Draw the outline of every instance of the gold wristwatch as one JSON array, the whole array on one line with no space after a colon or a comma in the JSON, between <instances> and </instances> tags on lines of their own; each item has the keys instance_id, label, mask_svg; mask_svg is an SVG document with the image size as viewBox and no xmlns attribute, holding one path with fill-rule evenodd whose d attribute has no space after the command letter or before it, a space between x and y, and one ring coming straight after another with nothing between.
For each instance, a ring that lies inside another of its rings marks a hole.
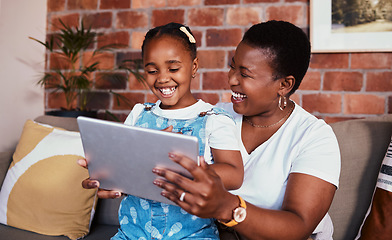
<instances>
[{"instance_id":1,"label":"gold wristwatch","mask_svg":"<svg viewBox=\"0 0 392 240\"><path fill-rule=\"evenodd\" d=\"M237 196L239 199L240 205L233 210L233 213L232 220L226 223L224 222L219 221L219 222L228 227L232 227L244 221L246 217L247 214L246 209L247 207L245 202L241 197L237 195Z\"/></svg>"}]
</instances>

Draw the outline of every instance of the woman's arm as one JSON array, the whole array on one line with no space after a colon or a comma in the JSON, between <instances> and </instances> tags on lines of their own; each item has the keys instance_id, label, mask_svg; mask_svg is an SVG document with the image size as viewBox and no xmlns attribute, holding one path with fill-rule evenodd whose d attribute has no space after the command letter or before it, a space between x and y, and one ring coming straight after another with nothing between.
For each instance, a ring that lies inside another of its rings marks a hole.
<instances>
[{"instance_id":1,"label":"woman's arm","mask_svg":"<svg viewBox=\"0 0 392 240\"><path fill-rule=\"evenodd\" d=\"M248 204L247 217L243 223L237 225L235 229L249 239L307 239L328 211L334 195L336 188L335 186L318 178L309 175L297 173L290 174L286 191L281 210L272 210L264 209Z\"/></svg>"},{"instance_id":2,"label":"woman's arm","mask_svg":"<svg viewBox=\"0 0 392 240\"><path fill-rule=\"evenodd\" d=\"M249 239L305 239L310 236L312 232L327 212L332 201L336 188L335 186L318 178L309 175L297 173L292 173L289 178L286 192L281 210L272 210L259 208L247 202L247 216L245 220L233 228ZM232 212L239 204L238 198L234 195L230 194L224 187L220 178L211 167L204 164L198 166L191 160L179 155L171 155L170 158L181 165L193 175L193 180L187 179L169 170L157 168L153 170L156 174L165 178L173 184L158 178L154 183L158 186L164 189L161 194L176 203L189 213L202 217L216 218L224 222L231 220L232 216ZM184 201L179 201L179 197L183 191L187 191Z\"/></svg>"}]
</instances>

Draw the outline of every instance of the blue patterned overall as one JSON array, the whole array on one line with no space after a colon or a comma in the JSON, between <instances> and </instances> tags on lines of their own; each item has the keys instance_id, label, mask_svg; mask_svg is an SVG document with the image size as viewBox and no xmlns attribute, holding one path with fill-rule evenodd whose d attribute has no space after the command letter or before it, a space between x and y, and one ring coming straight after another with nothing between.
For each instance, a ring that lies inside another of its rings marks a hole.
<instances>
[{"instance_id":1,"label":"blue patterned overall","mask_svg":"<svg viewBox=\"0 0 392 240\"><path fill-rule=\"evenodd\" d=\"M188 213L178 206L171 205L129 195L122 200L119 210L119 220L121 227L118 232L111 240L124 239L135 239L139 240L156 239L219 239L219 234L213 219L203 219ZM218 108L214 108L206 112L202 112L196 118L188 119L170 119L159 116L150 111L154 104L147 103L145 108L139 116L135 124L137 126L160 130L166 128L171 125L173 126L173 132L180 132L183 134L195 136L199 139L199 155L203 156L205 147L205 125L208 115L213 114L224 114L229 116L225 111Z\"/></svg>"}]
</instances>

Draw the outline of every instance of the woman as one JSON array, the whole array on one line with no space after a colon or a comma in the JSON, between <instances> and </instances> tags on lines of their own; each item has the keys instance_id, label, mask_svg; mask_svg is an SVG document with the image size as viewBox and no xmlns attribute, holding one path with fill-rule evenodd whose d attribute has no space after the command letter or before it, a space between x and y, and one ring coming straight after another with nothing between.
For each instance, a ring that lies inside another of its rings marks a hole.
<instances>
[{"instance_id":1,"label":"woman","mask_svg":"<svg viewBox=\"0 0 392 240\"><path fill-rule=\"evenodd\" d=\"M317 119L293 102L289 98L298 88L308 68L310 56L310 44L307 37L301 29L289 23L281 21L271 21L252 26L245 34L232 59L229 74L229 84L233 93L231 103L220 105L234 116L243 145L241 150L245 169L244 183L240 189L230 192L225 190L216 174L205 164L199 167L190 160L180 156L172 155L170 157L192 173L194 180L186 179L168 170L162 169L154 169L155 173L178 185L178 187L162 180L156 180L155 184L163 188L164 195L190 213L203 217L214 217L222 223L227 223L242 235L249 239L307 239L314 231L313 238L322 239L332 239L332 223L327 213L337 187L340 170L340 156L337 140L331 128L322 120ZM238 196L245 200L246 210L242 209ZM184 201L180 201L179 196L185 191ZM319 227L315 229L320 221Z\"/></svg>"},{"instance_id":2,"label":"woman","mask_svg":"<svg viewBox=\"0 0 392 240\"><path fill-rule=\"evenodd\" d=\"M338 185L340 170L340 155L337 140L332 130L323 120L319 120L307 112L289 98L298 88L309 66L310 52L309 40L302 30L290 23L281 21L270 21L252 26L245 34L237 48L230 67L229 76L229 84L233 93L231 103L219 105L231 113L236 121L238 133L242 140L241 153L243 158L245 171L244 182L240 189L230 192L225 189L221 180L211 168L203 162L198 166L190 159L173 153L168 156L189 171L193 176L193 181L166 169L156 168L152 171L168 181L158 178L153 183L163 189L162 194L190 213L201 217L217 219L248 239L306 239L310 236L314 239L332 239L332 223L327 213ZM96 181L87 180L82 184L87 188L99 186ZM101 191L100 197L113 197L117 193Z\"/></svg>"}]
</instances>

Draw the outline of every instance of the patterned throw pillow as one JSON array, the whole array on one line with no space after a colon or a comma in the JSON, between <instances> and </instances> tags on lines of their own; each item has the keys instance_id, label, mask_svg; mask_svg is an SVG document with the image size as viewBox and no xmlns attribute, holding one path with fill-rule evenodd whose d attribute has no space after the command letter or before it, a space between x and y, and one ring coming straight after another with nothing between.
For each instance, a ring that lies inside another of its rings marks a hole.
<instances>
[{"instance_id":1,"label":"patterned throw pillow","mask_svg":"<svg viewBox=\"0 0 392 240\"><path fill-rule=\"evenodd\" d=\"M366 215L365 220L362 226L356 239L367 240L384 240L391 239L392 233L392 138L391 142L388 148L380 169L375 190L373 197L372 202Z\"/></svg>"},{"instance_id":2,"label":"patterned throw pillow","mask_svg":"<svg viewBox=\"0 0 392 240\"><path fill-rule=\"evenodd\" d=\"M41 124L28 120L25 124L21 137L14 154L0 193L0 223L26 230L47 235L64 235L72 239L80 238L88 234L97 199L95 190L82 189L81 182L88 177L88 171L79 166L76 161L84 156L80 135L78 132L73 132Z\"/></svg>"}]
</instances>

